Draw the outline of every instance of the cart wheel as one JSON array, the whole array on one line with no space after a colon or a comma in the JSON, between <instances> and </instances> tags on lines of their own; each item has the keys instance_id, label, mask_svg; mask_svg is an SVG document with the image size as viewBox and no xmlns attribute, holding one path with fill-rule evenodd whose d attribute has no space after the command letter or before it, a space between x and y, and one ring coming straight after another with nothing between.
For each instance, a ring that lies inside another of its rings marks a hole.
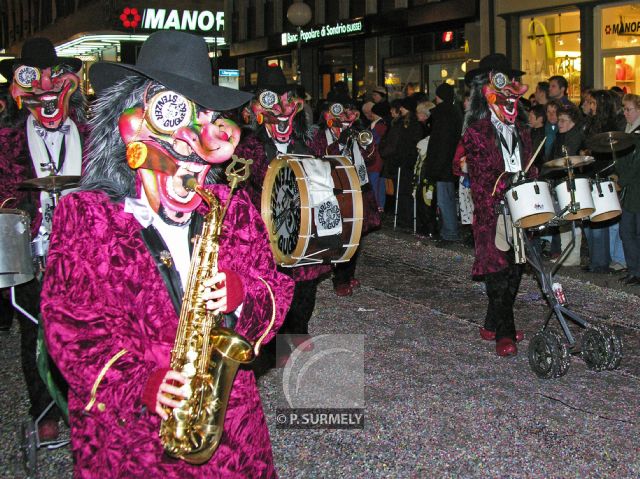
<instances>
[{"instance_id":1,"label":"cart wheel","mask_svg":"<svg viewBox=\"0 0 640 479\"><path fill-rule=\"evenodd\" d=\"M610 349L610 357L605 369L614 370L619 367L623 354L623 347L621 338L618 335L611 327L603 325L596 326L603 334L606 340L608 341Z\"/></svg>"},{"instance_id":2,"label":"cart wheel","mask_svg":"<svg viewBox=\"0 0 640 479\"><path fill-rule=\"evenodd\" d=\"M612 338L602 326L595 326L586 330L582 338L582 347L581 355L588 369L596 371L602 371L606 369L610 369L609 365L615 365L616 359L613 351L614 346ZM621 344L620 346L620 355L621 353Z\"/></svg>"},{"instance_id":3,"label":"cart wheel","mask_svg":"<svg viewBox=\"0 0 640 479\"><path fill-rule=\"evenodd\" d=\"M557 378L566 374L570 364L570 357L568 347L559 334L548 330L537 332L529 342L528 352L529 366L539 378L546 379Z\"/></svg>"},{"instance_id":4,"label":"cart wheel","mask_svg":"<svg viewBox=\"0 0 640 479\"><path fill-rule=\"evenodd\" d=\"M34 479L37 475L37 440L36 427L34 421L30 420L25 420L20 427L20 450L21 448L23 466L28 479Z\"/></svg>"}]
</instances>

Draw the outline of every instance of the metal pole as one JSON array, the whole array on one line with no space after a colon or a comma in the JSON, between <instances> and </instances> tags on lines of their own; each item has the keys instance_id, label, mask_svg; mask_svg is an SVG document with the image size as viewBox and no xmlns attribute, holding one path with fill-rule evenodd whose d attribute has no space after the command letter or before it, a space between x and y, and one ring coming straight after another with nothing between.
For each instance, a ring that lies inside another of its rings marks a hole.
<instances>
[{"instance_id":1,"label":"metal pole","mask_svg":"<svg viewBox=\"0 0 640 479\"><path fill-rule=\"evenodd\" d=\"M395 196L394 218L394 229L395 231L397 225L398 207L399 187L401 171L401 167L398 167L398 169Z\"/></svg>"}]
</instances>

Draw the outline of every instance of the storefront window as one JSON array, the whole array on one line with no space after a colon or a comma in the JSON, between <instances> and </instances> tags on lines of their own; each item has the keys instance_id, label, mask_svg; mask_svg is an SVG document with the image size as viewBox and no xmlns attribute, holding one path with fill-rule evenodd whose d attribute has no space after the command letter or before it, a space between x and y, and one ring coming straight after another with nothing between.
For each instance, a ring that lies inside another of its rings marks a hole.
<instances>
[{"instance_id":1,"label":"storefront window","mask_svg":"<svg viewBox=\"0 0 640 479\"><path fill-rule=\"evenodd\" d=\"M572 101L579 102L580 96L580 73L581 69L580 30L580 18L579 11L575 10L531 17L523 17L520 22L521 40L521 69L526 73L523 82L529 85L531 94L535 89L536 84L541 81L547 81L549 77L556 75L564 76L569 84L568 94Z\"/></svg>"},{"instance_id":2,"label":"storefront window","mask_svg":"<svg viewBox=\"0 0 640 479\"><path fill-rule=\"evenodd\" d=\"M600 35L603 63L603 87L608 88L615 86L619 87L626 93L633 93L638 94L640 90L640 80L638 72L640 68L640 5L634 3L604 8L601 11L601 30Z\"/></svg>"}]
</instances>

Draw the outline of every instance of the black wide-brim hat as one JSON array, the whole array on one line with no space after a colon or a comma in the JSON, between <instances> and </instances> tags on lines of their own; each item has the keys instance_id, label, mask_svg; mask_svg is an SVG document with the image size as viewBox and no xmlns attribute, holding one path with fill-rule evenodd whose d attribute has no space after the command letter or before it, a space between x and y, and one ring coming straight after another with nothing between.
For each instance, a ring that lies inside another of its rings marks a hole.
<instances>
[{"instance_id":1,"label":"black wide-brim hat","mask_svg":"<svg viewBox=\"0 0 640 479\"><path fill-rule=\"evenodd\" d=\"M487 73L491 71L501 72L509 76L510 78L515 77L519 77L525 74L525 72L517 69L513 69L509 61L505 55L500 53L495 53L486 56L481 59L478 68L468 71L465 75L465 83L469 84L476 76Z\"/></svg>"},{"instance_id":2,"label":"black wide-brim hat","mask_svg":"<svg viewBox=\"0 0 640 479\"><path fill-rule=\"evenodd\" d=\"M141 47L135 65L112 62L96 62L89 70L90 81L96 93L100 94L104 89L129 76L143 76L158 82L169 89L181 94L203 107L210 110L223 111L235 109L248 102L254 96L249 93L212 84L212 72L207 46L203 38L183 32L175 31L161 31L151 34Z\"/></svg>"},{"instance_id":3,"label":"black wide-brim hat","mask_svg":"<svg viewBox=\"0 0 640 479\"><path fill-rule=\"evenodd\" d=\"M7 80L4 82L0 81L0 85L6 85L12 81L13 75L13 59L5 59L0 62L0 74Z\"/></svg>"},{"instance_id":4,"label":"black wide-brim hat","mask_svg":"<svg viewBox=\"0 0 640 479\"><path fill-rule=\"evenodd\" d=\"M3 60L2 63L0 73L10 81L13 75L13 68L19 66L24 65L42 69L60 65L65 65L72 69L74 72L78 72L82 67L82 60L72 57L62 57L58 56L53 44L49 39L42 37L35 37L26 40L22 47L21 53L21 57L10 60ZM8 78L6 72L10 75Z\"/></svg>"},{"instance_id":5,"label":"black wide-brim hat","mask_svg":"<svg viewBox=\"0 0 640 479\"><path fill-rule=\"evenodd\" d=\"M284 94L285 92L296 91L298 85L288 83L282 69L279 65L268 65L265 63L259 68L257 78L256 91L260 91L267 90L272 91L280 95Z\"/></svg>"}]
</instances>

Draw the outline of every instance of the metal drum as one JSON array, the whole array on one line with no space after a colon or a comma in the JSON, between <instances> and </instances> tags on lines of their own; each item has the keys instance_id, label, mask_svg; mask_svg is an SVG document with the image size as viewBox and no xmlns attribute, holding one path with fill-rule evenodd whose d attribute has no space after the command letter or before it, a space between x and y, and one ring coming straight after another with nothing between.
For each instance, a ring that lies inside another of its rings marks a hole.
<instances>
[{"instance_id":1,"label":"metal drum","mask_svg":"<svg viewBox=\"0 0 640 479\"><path fill-rule=\"evenodd\" d=\"M568 178L563 179L554 189L559 204L560 210L567 208L566 212L562 215L565 220L576 220L581 219L593 213L595 209L591 191L591 181L587 178L581 177L577 177L573 179L575 203L580 207L573 213L570 208L573 206L571 202L571 185L572 181Z\"/></svg>"},{"instance_id":2,"label":"metal drum","mask_svg":"<svg viewBox=\"0 0 640 479\"><path fill-rule=\"evenodd\" d=\"M31 254L30 235L30 218L24 211L16 209L0 209L0 288L12 287L30 281L34 276L34 267Z\"/></svg>"},{"instance_id":3,"label":"metal drum","mask_svg":"<svg viewBox=\"0 0 640 479\"><path fill-rule=\"evenodd\" d=\"M505 195L513 221L514 225L521 228L528 228L543 225L555 217L555 211L549 184L545 181L539 180L528 180L515 185L508 190Z\"/></svg>"},{"instance_id":4,"label":"metal drum","mask_svg":"<svg viewBox=\"0 0 640 479\"><path fill-rule=\"evenodd\" d=\"M590 219L593 222L606 221L621 215L621 208L617 192L614 183L609 180L595 180L592 184L591 194L595 207L595 211L591 214Z\"/></svg>"}]
</instances>

